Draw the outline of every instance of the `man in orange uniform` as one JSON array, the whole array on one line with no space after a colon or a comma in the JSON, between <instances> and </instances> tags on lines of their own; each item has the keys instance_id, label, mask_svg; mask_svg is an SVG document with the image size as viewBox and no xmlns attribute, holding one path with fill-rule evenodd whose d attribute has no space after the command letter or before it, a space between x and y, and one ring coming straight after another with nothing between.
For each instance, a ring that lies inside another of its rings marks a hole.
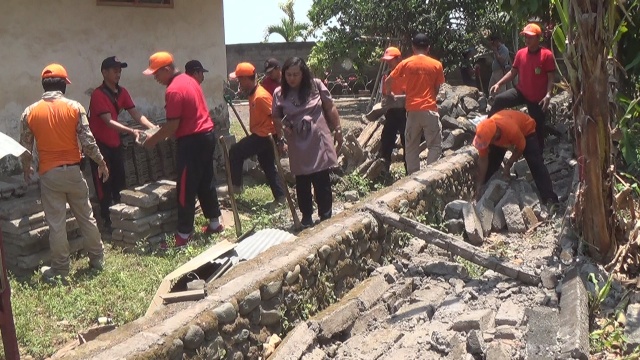
<instances>
[{"instance_id":1,"label":"man in orange uniform","mask_svg":"<svg viewBox=\"0 0 640 360\"><path fill-rule=\"evenodd\" d=\"M420 33L415 36L412 41L414 55L404 60L392 71L385 84L388 92L393 88L394 81L403 81L406 85L406 99L407 121L405 133L406 149L405 159L407 166L407 175L420 170L419 150L421 138L424 133L428 151L427 166L438 160L442 152L442 135L436 99L440 86L445 82L442 63L428 56L430 45L426 35Z\"/></svg>"},{"instance_id":2,"label":"man in orange uniform","mask_svg":"<svg viewBox=\"0 0 640 360\"><path fill-rule=\"evenodd\" d=\"M391 163L391 156L396 143L396 137L399 133L402 146L406 154L405 143L405 132L407 120L407 116L405 107L390 107L385 114L385 121L381 136L381 141L379 155L385 162L387 172ZM392 72L402 60L401 51L395 47L388 47L385 51L381 60L386 62ZM393 82L393 87L391 90L391 98L400 95L404 95L405 91L405 86L403 82L398 80ZM384 88L383 93L388 92ZM406 160L405 162L405 171L406 169Z\"/></svg>"},{"instance_id":3,"label":"man in orange uniform","mask_svg":"<svg viewBox=\"0 0 640 360\"><path fill-rule=\"evenodd\" d=\"M39 156L39 171L42 204L49 229L49 242L51 253L51 267L43 270L42 276L46 280L50 280L57 276L66 277L69 272L69 247L66 224L66 203L68 203L72 212L75 217L84 240L83 249L88 253L90 267L101 271L103 267L103 243L90 205L87 184L81 173L80 166L81 157L80 144L85 154L98 164L97 171L99 177L104 181L108 180L109 173L107 166L90 130L85 109L78 102L65 98L66 85L70 83L66 70L60 64L51 64L44 68L41 75L44 92L42 99L26 108L21 119L21 145L31 151L35 141ZM23 154L22 161L25 181L29 182L33 173L31 152Z\"/></svg>"},{"instance_id":4,"label":"man in orange uniform","mask_svg":"<svg viewBox=\"0 0 640 360\"><path fill-rule=\"evenodd\" d=\"M510 176L511 167L522 155L526 160L541 197L542 202L554 204L558 202L558 197L553 190L551 179L548 170L544 164L544 161L536 132L536 122L528 115L522 112L514 110L501 110L478 124L473 144L479 150L478 171L476 183L477 196L482 185L499 169L508 148L513 153L505 165L503 170L506 177Z\"/></svg>"},{"instance_id":5,"label":"man in orange uniform","mask_svg":"<svg viewBox=\"0 0 640 360\"><path fill-rule=\"evenodd\" d=\"M262 86L257 84L255 67L251 63L244 62L238 64L235 71L229 75L230 79L237 78L241 91L248 95L249 101L251 135L240 140L230 148L230 171L235 193L240 193L242 189L242 167L245 160L252 156L257 154L258 161L265 174L276 203L283 203L285 198L283 188L279 180L275 163L275 157L269 134L275 135L276 133L272 118L272 95Z\"/></svg>"}]
</instances>

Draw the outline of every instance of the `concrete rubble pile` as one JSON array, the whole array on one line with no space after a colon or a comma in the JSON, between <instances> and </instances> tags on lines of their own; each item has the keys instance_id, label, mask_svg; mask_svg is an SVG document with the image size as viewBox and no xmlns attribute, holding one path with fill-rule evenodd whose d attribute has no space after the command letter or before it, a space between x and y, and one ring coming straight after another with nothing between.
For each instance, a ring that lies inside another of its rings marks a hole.
<instances>
[{"instance_id":1,"label":"concrete rubble pile","mask_svg":"<svg viewBox=\"0 0 640 360\"><path fill-rule=\"evenodd\" d=\"M110 216L112 223L112 244L127 248L135 247L141 240L153 247L158 245L165 238L165 234L175 232L177 225L176 182L167 180L161 180L131 189L121 191L121 203L110 207Z\"/></svg>"},{"instance_id":2,"label":"concrete rubble pile","mask_svg":"<svg viewBox=\"0 0 640 360\"><path fill-rule=\"evenodd\" d=\"M442 127L442 144L443 156L449 155L458 149L471 143L475 130L475 125L468 120L484 114L487 109L487 99L476 88L465 86L452 86L445 83L441 88L437 98ZM370 122L359 134L356 129L345 133L343 149L339 161L345 173L357 172L370 179L375 179L384 168L383 161L377 156L381 143L381 136L384 125L384 115L380 121ZM402 161L403 153L399 138L392 156L392 161ZM426 143L422 143L420 159L425 160L427 155Z\"/></svg>"},{"instance_id":3,"label":"concrete rubble pile","mask_svg":"<svg viewBox=\"0 0 640 360\"><path fill-rule=\"evenodd\" d=\"M39 191L37 177L29 187L24 181L20 175L10 177L6 176L0 177L0 195L3 199L0 203L0 221L2 228L6 265L9 270L18 276L29 275L41 265L48 264L50 260L49 239L49 227L46 222ZM67 228L71 254L82 249L83 241L79 234L77 223L67 204Z\"/></svg>"}]
</instances>

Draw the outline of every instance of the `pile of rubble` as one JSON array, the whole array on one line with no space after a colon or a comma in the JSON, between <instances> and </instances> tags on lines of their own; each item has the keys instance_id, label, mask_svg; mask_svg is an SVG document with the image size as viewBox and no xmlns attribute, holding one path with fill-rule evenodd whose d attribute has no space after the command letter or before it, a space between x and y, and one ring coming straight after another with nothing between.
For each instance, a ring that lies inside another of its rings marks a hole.
<instances>
[{"instance_id":1,"label":"pile of rubble","mask_svg":"<svg viewBox=\"0 0 640 360\"><path fill-rule=\"evenodd\" d=\"M0 204L0 221L4 246L4 254L7 268L19 277L29 275L41 265L50 262L49 237L49 227L46 222L37 182L28 187L19 175L10 178L2 177L0 184L0 193L2 197ZM71 254L82 249L83 241L79 234L77 223L67 204L67 228L70 250Z\"/></svg>"},{"instance_id":2,"label":"pile of rubble","mask_svg":"<svg viewBox=\"0 0 640 360\"><path fill-rule=\"evenodd\" d=\"M112 244L126 248L135 247L139 241L144 241L152 247L156 246L165 239L165 234L175 232L177 225L176 183L168 180L161 180L127 190L121 191L121 203L110 207L110 217L112 224Z\"/></svg>"},{"instance_id":3,"label":"pile of rubble","mask_svg":"<svg viewBox=\"0 0 640 360\"><path fill-rule=\"evenodd\" d=\"M443 143L442 144L443 156L449 155L458 149L471 143L475 132L475 125L467 120L483 115L487 109L487 99L476 88L465 86L452 86L445 83L441 88L437 98L439 113L441 118ZM382 132L385 120L383 115L380 121L371 122L361 130L353 128L345 134L343 147L339 161L344 173L356 172L372 180L376 178L385 167L384 162L377 156L380 148ZM403 154L399 138L392 156L392 161L402 161ZM426 145L424 141L421 145L420 159L425 161L427 154Z\"/></svg>"},{"instance_id":4,"label":"pile of rubble","mask_svg":"<svg viewBox=\"0 0 640 360\"><path fill-rule=\"evenodd\" d=\"M443 217L447 230L454 234L464 234L469 243L479 246L483 244L484 240L492 231L499 232L506 229L511 233L523 233L536 226L539 222L547 219L549 215L547 207L540 203L538 196L526 179L512 180L508 183L499 179L494 179L489 182L483 195L475 204L462 200L455 200L445 206Z\"/></svg>"}]
</instances>

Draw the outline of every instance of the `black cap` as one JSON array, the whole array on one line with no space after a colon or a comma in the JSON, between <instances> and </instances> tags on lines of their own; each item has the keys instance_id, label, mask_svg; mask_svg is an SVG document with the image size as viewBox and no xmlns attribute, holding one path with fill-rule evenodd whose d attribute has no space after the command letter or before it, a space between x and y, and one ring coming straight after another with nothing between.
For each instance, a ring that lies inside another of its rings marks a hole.
<instances>
[{"instance_id":1,"label":"black cap","mask_svg":"<svg viewBox=\"0 0 640 360\"><path fill-rule=\"evenodd\" d=\"M270 58L266 60L264 64L264 72L267 73L277 68L280 68L280 64L278 60L274 58Z\"/></svg>"},{"instance_id":2,"label":"black cap","mask_svg":"<svg viewBox=\"0 0 640 360\"><path fill-rule=\"evenodd\" d=\"M101 70L113 68L116 67L125 68L129 65L125 62L121 62L116 56L111 56L104 59L101 65Z\"/></svg>"},{"instance_id":3,"label":"black cap","mask_svg":"<svg viewBox=\"0 0 640 360\"><path fill-rule=\"evenodd\" d=\"M421 33L417 33L413 38L412 43L414 46L424 48L430 46L428 38L425 34Z\"/></svg>"},{"instance_id":4,"label":"black cap","mask_svg":"<svg viewBox=\"0 0 640 360\"><path fill-rule=\"evenodd\" d=\"M196 60L189 60L185 65L185 72L190 73L192 73L196 71L208 72L208 70L203 67L200 61Z\"/></svg>"}]
</instances>

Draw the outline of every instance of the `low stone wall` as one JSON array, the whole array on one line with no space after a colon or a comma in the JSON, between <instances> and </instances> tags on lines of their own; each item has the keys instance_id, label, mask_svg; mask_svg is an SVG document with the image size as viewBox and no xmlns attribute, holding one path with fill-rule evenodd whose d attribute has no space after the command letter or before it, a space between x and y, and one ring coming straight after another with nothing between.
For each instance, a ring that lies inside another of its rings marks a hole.
<instances>
[{"instance_id":1,"label":"low stone wall","mask_svg":"<svg viewBox=\"0 0 640 360\"><path fill-rule=\"evenodd\" d=\"M147 318L141 318L102 336L61 357L67 359L180 359L184 356L211 359L258 359L262 353L262 346L272 334L285 334L296 320L304 319L325 308L345 294L377 267L401 245L406 237L379 224L369 213L358 211L360 207L339 214L330 220L300 234L297 241L273 247L256 259L238 265L221 278L208 285L208 297L198 302L169 305ZM476 152L469 148L464 148L452 156L441 160L428 169L400 181L390 188L371 195L365 202L385 203L391 210L411 215L429 223L438 220L445 203L470 195Z\"/></svg>"}]
</instances>

